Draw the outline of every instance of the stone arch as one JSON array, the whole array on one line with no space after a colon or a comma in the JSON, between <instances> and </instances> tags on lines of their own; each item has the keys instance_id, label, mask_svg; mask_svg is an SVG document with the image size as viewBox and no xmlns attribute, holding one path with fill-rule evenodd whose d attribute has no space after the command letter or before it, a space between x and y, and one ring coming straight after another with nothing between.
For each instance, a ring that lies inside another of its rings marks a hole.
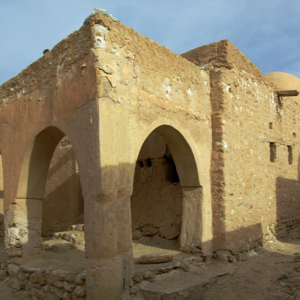
<instances>
[{"instance_id":1,"label":"stone arch","mask_svg":"<svg viewBox=\"0 0 300 300\"><path fill-rule=\"evenodd\" d=\"M136 161L138 157L141 148L143 144L149 135L153 132L155 132L162 136L168 145L173 156L176 164L177 170L182 186L200 186L200 176L195 156L190 144L180 131L173 126L164 124L162 124L149 127L142 137L134 152L134 161ZM134 167L131 172L131 177L134 178Z\"/></svg>"},{"instance_id":2,"label":"stone arch","mask_svg":"<svg viewBox=\"0 0 300 300\"><path fill-rule=\"evenodd\" d=\"M182 134L172 126L168 125L160 125L151 130L148 130L146 137L143 141L142 146L151 133L157 133L164 139L174 159L178 175L182 193L182 220L180 238L180 246L183 251L200 251L202 244L202 234L203 230L202 217L202 188L200 184L198 169L197 163L194 154L190 145ZM149 162L145 161L145 165L149 165ZM141 146L139 150L143 147Z\"/></svg>"},{"instance_id":3,"label":"stone arch","mask_svg":"<svg viewBox=\"0 0 300 300\"><path fill-rule=\"evenodd\" d=\"M47 175L51 159L53 155L54 151L56 147L59 142L65 135L61 130L56 127L51 126L46 128L42 132L38 133L25 153L22 166L18 187L17 194L17 199L23 199L27 198L41 200L44 196Z\"/></svg>"},{"instance_id":4,"label":"stone arch","mask_svg":"<svg viewBox=\"0 0 300 300\"><path fill-rule=\"evenodd\" d=\"M22 165L19 179L16 199L11 208L6 216L9 224L7 229L8 235L6 242L6 247L10 256L19 256L37 254L41 249L42 238L41 233L43 209L43 202L48 172L51 160L56 147L66 134L58 128L53 126L49 126L37 134L31 141L23 157Z\"/></svg>"}]
</instances>

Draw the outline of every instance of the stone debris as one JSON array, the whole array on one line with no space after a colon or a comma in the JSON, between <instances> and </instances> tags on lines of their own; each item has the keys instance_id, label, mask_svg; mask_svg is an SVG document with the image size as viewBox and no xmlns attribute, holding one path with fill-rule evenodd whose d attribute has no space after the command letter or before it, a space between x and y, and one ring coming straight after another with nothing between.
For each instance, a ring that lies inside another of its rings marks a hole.
<instances>
[{"instance_id":1,"label":"stone debris","mask_svg":"<svg viewBox=\"0 0 300 300\"><path fill-rule=\"evenodd\" d=\"M173 258L174 256L175 255L169 252L163 252L165 253L161 253L145 255L140 256L137 260L137 263L142 264L152 264L170 262Z\"/></svg>"},{"instance_id":2,"label":"stone debris","mask_svg":"<svg viewBox=\"0 0 300 300\"><path fill-rule=\"evenodd\" d=\"M74 248L75 248L75 246L72 242L68 242L64 240L60 239L56 239L58 240L54 240L44 241L42 245L43 249L58 253L62 253Z\"/></svg>"}]
</instances>

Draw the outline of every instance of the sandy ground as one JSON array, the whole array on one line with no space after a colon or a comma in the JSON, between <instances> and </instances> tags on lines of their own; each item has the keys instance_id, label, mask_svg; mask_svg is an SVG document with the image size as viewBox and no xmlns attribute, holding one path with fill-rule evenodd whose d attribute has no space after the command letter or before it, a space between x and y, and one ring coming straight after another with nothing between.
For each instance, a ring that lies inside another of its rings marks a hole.
<instances>
[{"instance_id":1,"label":"sandy ground","mask_svg":"<svg viewBox=\"0 0 300 300\"><path fill-rule=\"evenodd\" d=\"M300 300L300 229L298 228L292 234L281 241L275 240L268 242L256 255L251 257L246 262L229 263L225 263L213 260L211 264L202 264L195 266L185 273L181 271L178 277L179 270L166 276L176 285L180 285L180 281L174 282L178 278L183 275L185 279L196 275L200 278L211 278L205 286L205 291L204 300L273 300L277 299L284 300ZM48 252L25 263L34 267L48 265L60 267L64 261L64 268L80 271L84 266L84 252L77 250L71 250L67 252L58 254ZM153 253L169 251L177 253L178 246L175 242L162 244L158 239L152 241L149 246L149 240L145 239L134 245L135 251L135 257L147 253ZM20 292L13 293L7 286L7 281L0 281L0 299L7 300L20 300L24 298ZM3 250L3 241L0 244L0 263L5 259L5 253ZM160 279L160 284L164 285L164 280ZM219 274L218 276L210 277L212 274Z\"/></svg>"}]
</instances>

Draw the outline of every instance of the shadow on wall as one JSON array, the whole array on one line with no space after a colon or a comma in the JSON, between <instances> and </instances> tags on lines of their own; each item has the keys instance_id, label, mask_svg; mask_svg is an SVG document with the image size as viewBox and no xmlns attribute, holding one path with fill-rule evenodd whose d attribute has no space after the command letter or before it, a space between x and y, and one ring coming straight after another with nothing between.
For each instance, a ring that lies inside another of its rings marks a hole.
<instances>
[{"instance_id":1,"label":"shadow on wall","mask_svg":"<svg viewBox=\"0 0 300 300\"><path fill-rule=\"evenodd\" d=\"M299 237L299 232L294 232L300 224L300 155L298 158L298 179L295 180L278 177L276 181L276 201L277 217L276 224L274 224L274 228L271 228L271 231L276 235L279 240L285 241L287 234L289 234L289 241L287 242L292 242L293 236L294 234L295 238ZM292 168L292 163L290 160L289 162Z\"/></svg>"},{"instance_id":2,"label":"shadow on wall","mask_svg":"<svg viewBox=\"0 0 300 300\"><path fill-rule=\"evenodd\" d=\"M12 206L7 215L9 236L8 234L8 252L10 256L32 255L40 252L42 239L41 232L43 221L43 214L50 224L45 223L46 227L55 224L58 218L58 222L65 219L74 212L71 195L68 200L65 194L60 195L57 191L66 190L69 182L66 180L61 184L61 178L70 178L74 183L76 180L76 163L67 158L62 158L67 154L74 156L72 149L60 149L55 156L55 149L61 146L65 134L55 127L48 127L36 136L31 146L25 155L20 176L17 200ZM54 169L50 172L51 178L48 182L48 195L46 192L47 175L49 168L51 162ZM63 176L57 172L60 164L68 171L63 172ZM65 168L67 162L71 162L70 168ZM47 199L43 204L45 195ZM78 207L77 203L74 207ZM14 218L18 215L18 219Z\"/></svg>"},{"instance_id":3,"label":"shadow on wall","mask_svg":"<svg viewBox=\"0 0 300 300\"><path fill-rule=\"evenodd\" d=\"M261 222L256 224L245 227L242 227L236 230L229 232L226 233L225 242L226 240L226 249L230 249L233 253L246 252L259 246L262 246L263 242L263 234Z\"/></svg>"},{"instance_id":4,"label":"shadow on wall","mask_svg":"<svg viewBox=\"0 0 300 300\"><path fill-rule=\"evenodd\" d=\"M83 199L81 190L81 186L79 178L79 174L75 157L72 147L69 141L64 137L59 143L54 152L48 172L45 194L43 201L42 232L42 236L48 236L55 232L67 230L67 226L78 223L83 223Z\"/></svg>"},{"instance_id":5,"label":"shadow on wall","mask_svg":"<svg viewBox=\"0 0 300 300\"><path fill-rule=\"evenodd\" d=\"M152 132L145 141L140 151L135 170L133 189L133 193L131 197L131 209L132 223L133 239L137 239L143 236L153 236L157 235L163 238L172 239L177 238L180 234L182 218L182 190L174 161L171 153L164 139L159 134Z\"/></svg>"}]
</instances>

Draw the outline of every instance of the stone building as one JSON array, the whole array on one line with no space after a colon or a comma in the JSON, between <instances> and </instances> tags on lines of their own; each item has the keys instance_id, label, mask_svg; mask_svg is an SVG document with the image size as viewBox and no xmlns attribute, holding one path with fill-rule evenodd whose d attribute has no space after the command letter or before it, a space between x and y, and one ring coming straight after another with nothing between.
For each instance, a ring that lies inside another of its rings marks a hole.
<instances>
[{"instance_id":1,"label":"stone building","mask_svg":"<svg viewBox=\"0 0 300 300\"><path fill-rule=\"evenodd\" d=\"M280 237L300 222L299 175L299 148L296 137L300 135L299 97L276 93L287 90L300 90L300 80L293 75L282 73L273 73L263 76L258 68L227 40L200 47L180 56L102 13L97 13L87 20L82 27L63 40L38 60L0 87L0 139L5 196L3 210L5 225L5 248L12 264L21 265L28 257L40 254L43 237L65 229L71 224L84 222L87 299L130 299L129 288L134 271L132 255L132 239L144 235L156 235L168 239L179 239L181 251L199 253L204 257L211 257L216 250L227 249L234 255L254 249L273 235Z\"/></svg>"}]
</instances>

